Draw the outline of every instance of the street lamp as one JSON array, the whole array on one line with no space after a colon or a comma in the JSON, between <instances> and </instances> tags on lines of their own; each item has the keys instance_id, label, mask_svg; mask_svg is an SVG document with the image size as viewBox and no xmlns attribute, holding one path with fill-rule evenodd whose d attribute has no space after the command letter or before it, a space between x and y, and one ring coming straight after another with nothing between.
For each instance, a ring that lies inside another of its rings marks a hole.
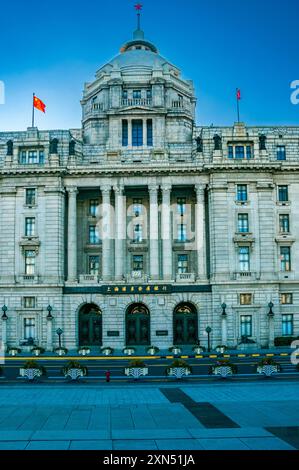
<instances>
[{"instance_id":1,"label":"street lamp","mask_svg":"<svg viewBox=\"0 0 299 470\"><path fill-rule=\"evenodd\" d=\"M274 305L271 300L268 305L269 309L268 316L269 318L273 318L274 316L274 314L273 309Z\"/></svg>"},{"instance_id":2,"label":"street lamp","mask_svg":"<svg viewBox=\"0 0 299 470\"><path fill-rule=\"evenodd\" d=\"M226 317L227 314L226 311L227 306L226 303L224 303L221 305L222 311L222 316L225 317Z\"/></svg>"},{"instance_id":3,"label":"street lamp","mask_svg":"<svg viewBox=\"0 0 299 470\"><path fill-rule=\"evenodd\" d=\"M61 335L63 334L63 330L60 328L59 327L56 331L57 334L59 339L59 348L61 348Z\"/></svg>"},{"instance_id":4,"label":"street lamp","mask_svg":"<svg viewBox=\"0 0 299 470\"><path fill-rule=\"evenodd\" d=\"M52 311L52 307L49 305L48 304L47 311L48 311L47 320L51 321L52 319L53 321L53 317L51 313Z\"/></svg>"},{"instance_id":5,"label":"street lamp","mask_svg":"<svg viewBox=\"0 0 299 470\"><path fill-rule=\"evenodd\" d=\"M210 335L212 331L212 328L209 326L208 326L205 331L206 331L206 332L208 336L208 351L209 353L211 349L210 344Z\"/></svg>"},{"instance_id":6,"label":"street lamp","mask_svg":"<svg viewBox=\"0 0 299 470\"><path fill-rule=\"evenodd\" d=\"M5 321L9 318L8 317L6 313L6 312L8 309L6 305L3 305L2 310L3 311L2 320Z\"/></svg>"}]
</instances>

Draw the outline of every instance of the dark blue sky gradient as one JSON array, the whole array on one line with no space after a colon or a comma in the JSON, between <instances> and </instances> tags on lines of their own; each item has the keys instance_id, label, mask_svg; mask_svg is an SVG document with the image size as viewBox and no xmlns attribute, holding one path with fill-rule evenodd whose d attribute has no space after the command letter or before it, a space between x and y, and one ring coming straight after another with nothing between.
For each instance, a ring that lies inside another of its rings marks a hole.
<instances>
[{"instance_id":1,"label":"dark blue sky gradient","mask_svg":"<svg viewBox=\"0 0 299 470\"><path fill-rule=\"evenodd\" d=\"M299 80L299 38L298 34L299 0L149 0L143 0L142 25L146 35L158 48L161 54L181 69L185 78L194 80L198 99L197 124L231 125L236 119L235 88L240 87L242 91L241 118L249 125L299 125L299 105L295 106L290 103L290 83L294 80ZM36 123L40 129L51 129L80 127L81 114L80 101L84 82L93 80L96 70L118 52L122 44L131 38L136 22L133 0L89 0L11 1L1 2L0 48L0 79L6 84L6 104L0 106L0 130L22 130L31 124L31 103L33 90L47 105L47 115L36 112Z\"/></svg>"}]
</instances>

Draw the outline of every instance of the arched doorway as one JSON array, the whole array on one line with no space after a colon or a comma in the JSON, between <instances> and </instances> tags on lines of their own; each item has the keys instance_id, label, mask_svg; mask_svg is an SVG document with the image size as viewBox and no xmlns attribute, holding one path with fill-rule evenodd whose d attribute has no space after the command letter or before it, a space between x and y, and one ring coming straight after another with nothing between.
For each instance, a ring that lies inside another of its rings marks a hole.
<instances>
[{"instance_id":1,"label":"arched doorway","mask_svg":"<svg viewBox=\"0 0 299 470\"><path fill-rule=\"evenodd\" d=\"M79 346L97 346L102 345L102 313L99 307L93 304L86 304L80 309L79 316Z\"/></svg>"},{"instance_id":2,"label":"arched doorway","mask_svg":"<svg viewBox=\"0 0 299 470\"><path fill-rule=\"evenodd\" d=\"M150 313L148 309L145 305L141 304L133 304L127 309L126 316L126 345L131 346L150 345Z\"/></svg>"},{"instance_id":3,"label":"arched doorway","mask_svg":"<svg viewBox=\"0 0 299 470\"><path fill-rule=\"evenodd\" d=\"M175 308L173 318L173 325L174 345L181 345L196 344L198 337L198 317L196 309L192 304L186 303L181 303Z\"/></svg>"}]
</instances>

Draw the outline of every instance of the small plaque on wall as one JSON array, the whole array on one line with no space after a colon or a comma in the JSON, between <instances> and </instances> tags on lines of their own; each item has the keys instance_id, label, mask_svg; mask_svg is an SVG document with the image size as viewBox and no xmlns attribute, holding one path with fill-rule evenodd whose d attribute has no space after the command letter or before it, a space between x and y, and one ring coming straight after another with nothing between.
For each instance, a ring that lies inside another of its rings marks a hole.
<instances>
[{"instance_id":1,"label":"small plaque on wall","mask_svg":"<svg viewBox=\"0 0 299 470\"><path fill-rule=\"evenodd\" d=\"M118 331L107 331L107 336L110 337L118 337L120 336L120 332Z\"/></svg>"},{"instance_id":2,"label":"small plaque on wall","mask_svg":"<svg viewBox=\"0 0 299 470\"><path fill-rule=\"evenodd\" d=\"M156 336L168 336L168 330L159 330L157 331L156 332Z\"/></svg>"}]
</instances>

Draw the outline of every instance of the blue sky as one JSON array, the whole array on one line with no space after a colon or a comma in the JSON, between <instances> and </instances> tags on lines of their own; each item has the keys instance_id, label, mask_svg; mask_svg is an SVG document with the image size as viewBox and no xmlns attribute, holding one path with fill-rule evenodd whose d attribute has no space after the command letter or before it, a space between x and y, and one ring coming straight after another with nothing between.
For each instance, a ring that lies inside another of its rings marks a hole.
<instances>
[{"instance_id":1,"label":"blue sky","mask_svg":"<svg viewBox=\"0 0 299 470\"><path fill-rule=\"evenodd\" d=\"M169 0L143 0L142 25L148 39L155 43L161 54L183 70L184 77L194 81L198 98L197 125L231 125L236 119L235 90L238 86L242 89L241 118L249 125L299 125L299 106L292 105L290 99L290 83L294 80L299 80L299 46L298 31L299 5L297 0ZM72 0L52 0L48 2L33 0L12 0L1 5L0 52L0 80L4 81L6 89L6 103L0 106L0 130L22 130L30 126L32 94L33 90L47 105L46 115L36 111L36 123L40 129L63 129L80 127L81 115L80 101L84 82L93 80L96 69L118 53L120 46L130 38L136 26L134 0L116 0L108 2L101 0L80 1Z\"/></svg>"}]
</instances>

